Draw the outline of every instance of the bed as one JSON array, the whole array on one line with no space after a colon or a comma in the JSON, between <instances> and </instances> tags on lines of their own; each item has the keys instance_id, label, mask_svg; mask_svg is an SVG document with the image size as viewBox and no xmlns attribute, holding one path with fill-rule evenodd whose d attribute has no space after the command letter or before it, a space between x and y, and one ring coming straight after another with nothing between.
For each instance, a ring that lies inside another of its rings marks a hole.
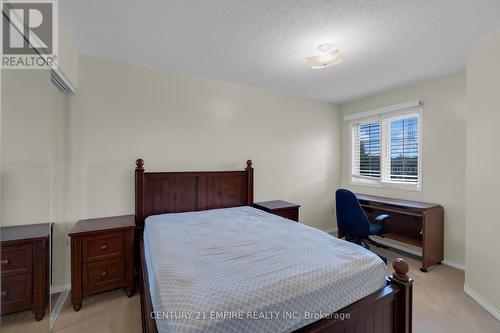
<instances>
[{"instance_id":1,"label":"bed","mask_svg":"<svg viewBox=\"0 0 500 333\"><path fill-rule=\"evenodd\" d=\"M245 171L157 172L145 172L143 160L136 160L136 226L139 240L138 251L143 332L345 332L411 332L411 311L412 281L407 277L408 266L401 258L392 263L396 273L390 277L384 276L385 264L375 255L356 245L345 242L318 230L253 208L253 162L248 161Z\"/></svg>"}]
</instances>

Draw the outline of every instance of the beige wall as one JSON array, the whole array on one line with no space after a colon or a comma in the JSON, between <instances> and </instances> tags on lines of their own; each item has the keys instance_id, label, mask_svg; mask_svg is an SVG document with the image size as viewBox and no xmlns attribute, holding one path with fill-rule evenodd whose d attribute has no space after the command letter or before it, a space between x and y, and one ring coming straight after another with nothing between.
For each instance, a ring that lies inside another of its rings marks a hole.
<instances>
[{"instance_id":1,"label":"beige wall","mask_svg":"<svg viewBox=\"0 0 500 333\"><path fill-rule=\"evenodd\" d=\"M63 283L66 279L65 257L67 250L67 135L69 99L51 83L49 70L2 70L1 157L1 210L2 226L54 222L54 231L53 250L55 255L53 265L53 284Z\"/></svg>"},{"instance_id":2,"label":"beige wall","mask_svg":"<svg viewBox=\"0 0 500 333\"><path fill-rule=\"evenodd\" d=\"M72 84L75 89L77 88L78 80L77 76L78 68L78 54L73 44L73 41L68 31L62 28L61 28L58 35L59 39L59 51L58 64L59 74L63 76L68 81Z\"/></svg>"},{"instance_id":3,"label":"beige wall","mask_svg":"<svg viewBox=\"0 0 500 333\"><path fill-rule=\"evenodd\" d=\"M335 107L330 104L297 98L265 90L186 75L175 75L131 65L82 56L79 60L79 91L72 97L70 122L71 200L71 213L73 221L84 218L134 213L134 163L137 158L144 158L146 170L172 171L193 170L242 170L247 159L253 159L255 170L255 200L283 199L301 204L301 222L326 230L335 228L333 209L333 194L339 183L340 154L339 115Z\"/></svg>"},{"instance_id":4,"label":"beige wall","mask_svg":"<svg viewBox=\"0 0 500 333\"><path fill-rule=\"evenodd\" d=\"M2 208L1 212L3 225L13 225L48 222L50 218L50 176L51 154L51 113L41 105L49 106L51 91L48 70L3 70L2 85L2 145L1 149L2 161ZM27 94L32 98L26 98Z\"/></svg>"},{"instance_id":5,"label":"beige wall","mask_svg":"<svg viewBox=\"0 0 500 333\"><path fill-rule=\"evenodd\" d=\"M465 221L465 121L466 99L466 82L465 73L461 72L453 75L398 89L342 105L341 110L344 115L415 100L423 101L422 126L422 191L387 189L350 184L350 153L349 122L344 122L342 139L342 186L361 193L428 202L439 203L445 207L445 259L452 264L464 265Z\"/></svg>"},{"instance_id":6,"label":"beige wall","mask_svg":"<svg viewBox=\"0 0 500 333\"><path fill-rule=\"evenodd\" d=\"M499 124L500 120L500 31L498 31L470 53L467 68L467 143L466 147L467 167L466 195L467 202L466 225L466 273L465 288L467 292L478 300L500 320L500 288L498 284L500 280L500 250L498 246L498 235L500 235L500 216L498 212L499 200L500 176L495 172L495 168L500 165L500 156L499 152L500 136Z\"/></svg>"}]
</instances>

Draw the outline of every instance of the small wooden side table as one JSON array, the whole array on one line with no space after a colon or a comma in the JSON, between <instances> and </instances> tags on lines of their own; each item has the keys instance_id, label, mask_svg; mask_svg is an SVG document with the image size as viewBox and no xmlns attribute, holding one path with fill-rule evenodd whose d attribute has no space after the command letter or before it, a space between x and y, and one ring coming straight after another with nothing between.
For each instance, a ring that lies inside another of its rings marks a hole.
<instances>
[{"instance_id":1,"label":"small wooden side table","mask_svg":"<svg viewBox=\"0 0 500 333\"><path fill-rule=\"evenodd\" d=\"M273 200L275 201L270 201L254 203L254 207L261 210L292 220L298 222L299 220L299 209L300 205L280 200Z\"/></svg>"},{"instance_id":2,"label":"small wooden side table","mask_svg":"<svg viewBox=\"0 0 500 333\"><path fill-rule=\"evenodd\" d=\"M71 299L74 310L79 311L82 306L82 301L85 296L123 287L130 298L134 294L133 281L133 260L135 219L133 215L120 216L81 220L74 226L69 235L71 239Z\"/></svg>"}]
</instances>

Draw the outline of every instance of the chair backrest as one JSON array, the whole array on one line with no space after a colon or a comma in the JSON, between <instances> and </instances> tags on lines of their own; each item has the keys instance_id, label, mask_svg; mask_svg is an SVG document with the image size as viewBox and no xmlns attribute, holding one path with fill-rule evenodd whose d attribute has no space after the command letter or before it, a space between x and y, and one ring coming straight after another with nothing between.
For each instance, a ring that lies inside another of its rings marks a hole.
<instances>
[{"instance_id":1,"label":"chair backrest","mask_svg":"<svg viewBox=\"0 0 500 333\"><path fill-rule=\"evenodd\" d=\"M341 229L343 233L354 236L359 236L364 237L368 236L369 230L369 221L365 213L361 207L357 198L353 192L345 189L338 189L336 192L336 211L338 228Z\"/></svg>"}]
</instances>

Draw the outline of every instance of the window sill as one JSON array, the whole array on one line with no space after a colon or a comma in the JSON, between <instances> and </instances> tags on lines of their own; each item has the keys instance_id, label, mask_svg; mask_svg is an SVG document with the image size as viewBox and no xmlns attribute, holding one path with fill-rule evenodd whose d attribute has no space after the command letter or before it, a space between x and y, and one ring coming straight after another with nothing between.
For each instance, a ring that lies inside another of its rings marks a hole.
<instances>
[{"instance_id":1,"label":"window sill","mask_svg":"<svg viewBox=\"0 0 500 333\"><path fill-rule=\"evenodd\" d=\"M422 191L422 187L421 184L415 184L393 183L388 183L366 178L360 177L359 178L355 177L351 177L350 184L355 185L373 187L387 189L391 189L409 191Z\"/></svg>"}]
</instances>

